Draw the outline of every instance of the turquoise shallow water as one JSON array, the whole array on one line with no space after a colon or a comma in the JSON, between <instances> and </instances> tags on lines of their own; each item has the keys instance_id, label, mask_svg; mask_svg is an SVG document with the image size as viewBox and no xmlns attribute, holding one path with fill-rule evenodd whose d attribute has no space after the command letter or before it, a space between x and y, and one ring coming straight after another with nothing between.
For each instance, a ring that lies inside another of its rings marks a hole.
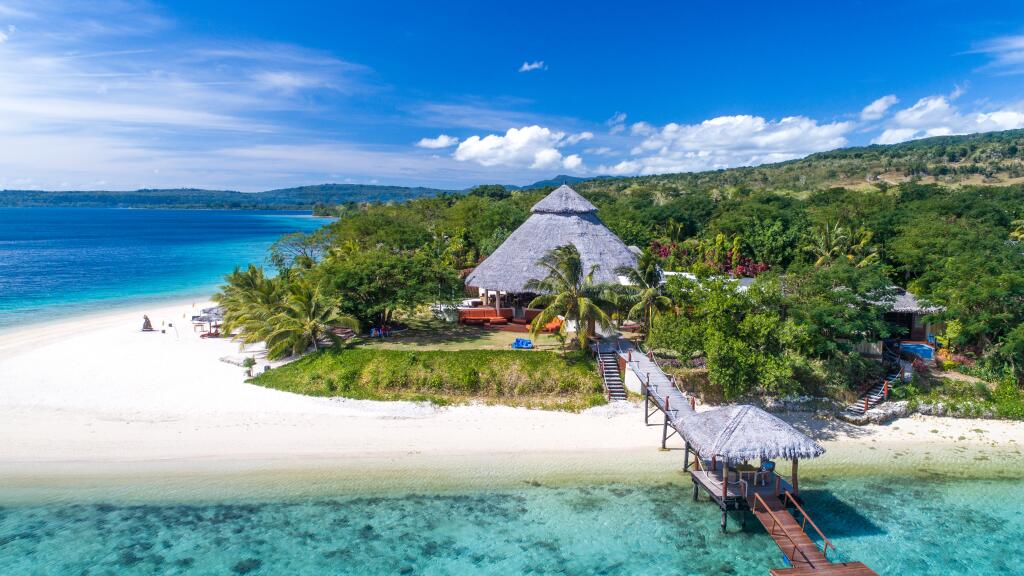
<instances>
[{"instance_id":1,"label":"turquoise shallow water","mask_svg":"<svg viewBox=\"0 0 1024 576\"><path fill-rule=\"evenodd\" d=\"M368 495L364 493L311 499L282 498L235 502L31 505L0 508L0 574L197 574L570 574L766 574L768 568L781 566L779 551L751 517L744 531L733 516L728 535L718 533L718 510L706 501L691 503L687 480L653 485L552 486L534 485L491 491ZM838 477L809 479L804 491L805 505L845 558L863 561L881 574L1024 574L1021 541L1024 529L1019 498L1024 492L1024 481L992 480L904 479L896 476Z\"/></svg>"},{"instance_id":2,"label":"turquoise shallow water","mask_svg":"<svg viewBox=\"0 0 1024 576\"><path fill-rule=\"evenodd\" d=\"M224 275L237 266L264 263L268 246L281 236L292 232L313 230L325 224L325 219L312 217L308 212L205 210L138 210L75 208L0 208L0 328L150 301L192 297L209 297Z\"/></svg>"}]
</instances>

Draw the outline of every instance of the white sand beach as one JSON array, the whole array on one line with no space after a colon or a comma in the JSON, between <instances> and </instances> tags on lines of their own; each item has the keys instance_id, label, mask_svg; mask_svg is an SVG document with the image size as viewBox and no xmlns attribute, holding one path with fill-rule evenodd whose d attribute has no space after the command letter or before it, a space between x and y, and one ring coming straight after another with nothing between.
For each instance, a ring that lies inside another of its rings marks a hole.
<instances>
[{"instance_id":1,"label":"white sand beach","mask_svg":"<svg viewBox=\"0 0 1024 576\"><path fill-rule=\"evenodd\" d=\"M307 470L364 476L370 471L390 471L401 477L414 470L432 469L491 483L510 479L570 475L582 469L597 477L624 478L661 475L680 468L680 452L659 452L661 426L644 427L640 405L618 403L577 414L478 405L444 408L408 402L376 402L304 397L245 384L242 368L218 360L224 356L240 354L236 343L222 339L201 339L189 321L191 314L210 303L185 302L117 312L10 330L0 334L0 475L0 486L93 475L169 475L201 472ZM819 462L845 468L913 461L962 463L970 453L998 453L998 457L972 461L970 466L1022 466L1020 448L1024 443L1024 425L1006 422L912 416L884 426L858 427L804 416L793 419L798 426L812 431L830 452ZM144 312L152 319L157 332L140 332Z\"/></svg>"}]
</instances>

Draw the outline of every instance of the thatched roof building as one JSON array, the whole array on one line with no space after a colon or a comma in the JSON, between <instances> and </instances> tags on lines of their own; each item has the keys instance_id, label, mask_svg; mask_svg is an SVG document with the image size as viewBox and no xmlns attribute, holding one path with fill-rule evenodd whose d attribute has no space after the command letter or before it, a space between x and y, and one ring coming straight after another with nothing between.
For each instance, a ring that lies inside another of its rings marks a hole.
<instances>
[{"instance_id":1,"label":"thatched roof building","mask_svg":"<svg viewBox=\"0 0 1024 576\"><path fill-rule=\"evenodd\" d=\"M698 413L687 413L683 416L682 429L684 438L701 457L709 458L716 457L732 462L779 458L792 460L821 456L825 450L817 443L779 418L757 407L748 405L735 405Z\"/></svg>"},{"instance_id":2,"label":"thatched roof building","mask_svg":"<svg viewBox=\"0 0 1024 576\"><path fill-rule=\"evenodd\" d=\"M636 263L636 255L596 217L597 208L569 186L562 185L532 207L530 217L515 231L487 258L468 275L465 282L468 286L511 293L523 292L525 284L532 279L543 279L548 273L536 263L547 251L572 243L578 251L586 271L597 265L594 277L595 283L619 283L616 269L622 266L634 267Z\"/></svg>"},{"instance_id":3,"label":"thatched roof building","mask_svg":"<svg viewBox=\"0 0 1024 576\"><path fill-rule=\"evenodd\" d=\"M899 289L895 299L891 306L891 311L897 313L928 314L939 312L943 308L936 306L924 305L919 301L913 293L903 289Z\"/></svg>"}]
</instances>

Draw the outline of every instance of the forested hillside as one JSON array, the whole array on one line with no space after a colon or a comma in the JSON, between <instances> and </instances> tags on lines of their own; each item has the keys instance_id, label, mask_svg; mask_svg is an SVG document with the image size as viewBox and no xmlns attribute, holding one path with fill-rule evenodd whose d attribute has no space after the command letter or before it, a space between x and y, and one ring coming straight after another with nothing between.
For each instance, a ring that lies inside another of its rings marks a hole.
<instances>
[{"instance_id":1,"label":"forested hillside","mask_svg":"<svg viewBox=\"0 0 1024 576\"><path fill-rule=\"evenodd\" d=\"M800 195L809 191L838 186L860 189L874 189L907 182L922 183L935 183L945 186L958 186L976 184L1010 184L1024 182L1024 129L971 135L934 137L897 144L848 148L814 154L802 159L775 164L695 173L672 174L627 178L592 180L573 185L582 190L620 190L637 187L655 190L682 191L726 191L734 188L761 189Z\"/></svg>"}]
</instances>

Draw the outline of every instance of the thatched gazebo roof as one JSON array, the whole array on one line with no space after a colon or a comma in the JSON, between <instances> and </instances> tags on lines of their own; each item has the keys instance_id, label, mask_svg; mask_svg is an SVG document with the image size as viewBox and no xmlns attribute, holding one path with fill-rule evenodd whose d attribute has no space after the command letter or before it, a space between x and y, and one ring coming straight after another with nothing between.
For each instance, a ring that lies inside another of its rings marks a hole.
<instances>
[{"instance_id":1,"label":"thatched gazebo roof","mask_svg":"<svg viewBox=\"0 0 1024 576\"><path fill-rule=\"evenodd\" d=\"M684 438L702 457L709 458L716 456L732 462L753 460L761 458L803 459L821 456L825 450L813 440L779 418L757 407L748 405L735 405L698 413L690 413L683 416L682 426Z\"/></svg>"},{"instance_id":2,"label":"thatched gazebo roof","mask_svg":"<svg viewBox=\"0 0 1024 576\"><path fill-rule=\"evenodd\" d=\"M623 266L632 267L636 265L636 255L596 217L596 207L568 186L562 185L532 207L531 216L516 230L488 257L467 276L465 283L470 286L514 293L524 291L525 284L532 279L543 279L548 272L536 263L547 251L572 243L579 252L585 271L589 272L592 266L597 266L594 276L594 283L619 283L615 269Z\"/></svg>"}]
</instances>

